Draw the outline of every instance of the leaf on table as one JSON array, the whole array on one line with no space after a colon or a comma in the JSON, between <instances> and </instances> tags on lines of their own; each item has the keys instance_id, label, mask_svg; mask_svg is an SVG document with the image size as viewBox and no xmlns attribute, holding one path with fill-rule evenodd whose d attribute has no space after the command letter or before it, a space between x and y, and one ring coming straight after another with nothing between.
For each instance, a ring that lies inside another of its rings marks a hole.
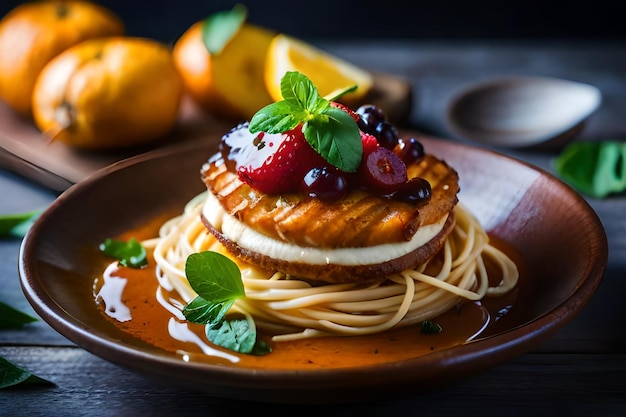
<instances>
[{"instance_id":1,"label":"leaf on table","mask_svg":"<svg viewBox=\"0 0 626 417\"><path fill-rule=\"evenodd\" d=\"M20 311L0 301L0 329L15 329L20 328L27 324L38 321L38 319Z\"/></svg>"},{"instance_id":2,"label":"leaf on table","mask_svg":"<svg viewBox=\"0 0 626 417\"><path fill-rule=\"evenodd\" d=\"M51 382L39 377L25 369L21 368L7 360L1 357L0 358L0 389L15 386L19 384L55 385Z\"/></svg>"},{"instance_id":3,"label":"leaf on table","mask_svg":"<svg viewBox=\"0 0 626 417\"><path fill-rule=\"evenodd\" d=\"M609 195L626 191L626 142L610 141L580 141L569 144L554 161L555 170L561 178L582 193L595 198L603 198Z\"/></svg>"},{"instance_id":4,"label":"leaf on table","mask_svg":"<svg viewBox=\"0 0 626 417\"><path fill-rule=\"evenodd\" d=\"M20 213L0 215L0 238L15 237L24 237L26 233L30 228L41 212L41 210L35 210L25 213Z\"/></svg>"}]
</instances>

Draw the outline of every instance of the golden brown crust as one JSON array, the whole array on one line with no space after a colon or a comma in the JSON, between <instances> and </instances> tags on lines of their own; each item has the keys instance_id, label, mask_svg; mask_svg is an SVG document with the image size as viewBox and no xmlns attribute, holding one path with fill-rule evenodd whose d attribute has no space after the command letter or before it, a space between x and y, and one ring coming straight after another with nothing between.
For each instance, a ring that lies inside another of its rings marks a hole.
<instances>
[{"instance_id":1,"label":"golden brown crust","mask_svg":"<svg viewBox=\"0 0 626 417\"><path fill-rule=\"evenodd\" d=\"M455 219L454 212L451 212L442 230L432 239L424 245L405 255L382 263L367 265L356 265L348 266L332 264L317 265L273 259L262 253L240 247L217 230L202 216L202 220L207 228L227 249L232 254L243 261L254 264L267 271L277 271L313 281L319 281L330 283L365 282L387 276L420 265L434 257L443 246L447 237L455 225Z\"/></svg>"},{"instance_id":2,"label":"golden brown crust","mask_svg":"<svg viewBox=\"0 0 626 417\"><path fill-rule=\"evenodd\" d=\"M352 191L346 198L334 203L324 203L318 199L298 194L270 195L256 191L241 181L236 174L226 169L226 164L213 161L203 166L202 177L209 191L215 195L226 212L253 229L276 240L305 247L328 248L365 247L389 243L405 242L411 239L420 227L437 223L447 214L451 212L458 201L457 194L459 190L458 175L446 162L428 154L419 162L407 167L408 178L421 177L429 181L432 189L432 198L428 204L420 207L396 200L376 196L359 189Z\"/></svg>"}]
</instances>

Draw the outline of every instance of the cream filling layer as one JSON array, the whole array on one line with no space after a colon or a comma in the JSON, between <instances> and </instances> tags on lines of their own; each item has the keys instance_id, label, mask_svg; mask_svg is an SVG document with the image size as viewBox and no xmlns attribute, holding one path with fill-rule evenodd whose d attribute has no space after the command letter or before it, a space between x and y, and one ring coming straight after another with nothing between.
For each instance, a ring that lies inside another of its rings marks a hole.
<instances>
[{"instance_id":1,"label":"cream filling layer","mask_svg":"<svg viewBox=\"0 0 626 417\"><path fill-rule=\"evenodd\" d=\"M331 264L348 266L377 264L398 258L411 252L422 246L434 238L443 228L448 216L444 215L437 223L420 227L410 241L355 248L340 248L326 249L301 246L281 241L267 236L256 231L225 211L216 196L207 191L207 198L202 211L203 216L215 229L242 248L259 253L274 259L317 265Z\"/></svg>"}]
</instances>

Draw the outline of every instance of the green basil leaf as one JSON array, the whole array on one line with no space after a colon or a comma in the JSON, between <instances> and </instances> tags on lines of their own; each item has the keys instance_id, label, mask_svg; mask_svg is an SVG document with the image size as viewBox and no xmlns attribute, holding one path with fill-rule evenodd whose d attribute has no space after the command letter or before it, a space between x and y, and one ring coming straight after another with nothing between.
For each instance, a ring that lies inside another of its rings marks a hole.
<instances>
[{"instance_id":1,"label":"green basil leaf","mask_svg":"<svg viewBox=\"0 0 626 417\"><path fill-rule=\"evenodd\" d=\"M0 356L0 388L5 388L21 384L39 384L54 385L52 383L33 374L27 370L21 368L5 359Z\"/></svg>"},{"instance_id":2,"label":"green basil leaf","mask_svg":"<svg viewBox=\"0 0 626 417\"><path fill-rule=\"evenodd\" d=\"M0 237L23 237L40 214L42 210L36 210L23 213L0 215Z\"/></svg>"},{"instance_id":3,"label":"green basil leaf","mask_svg":"<svg viewBox=\"0 0 626 417\"><path fill-rule=\"evenodd\" d=\"M554 167L557 173L563 180L582 193L593 198L603 198L611 194L623 192L626 188L626 142L608 141L579 141L569 144L554 161Z\"/></svg>"},{"instance_id":4,"label":"green basil leaf","mask_svg":"<svg viewBox=\"0 0 626 417\"><path fill-rule=\"evenodd\" d=\"M319 96L318 90L308 77L298 72L292 71L286 73L281 80L281 93L285 101L290 102L299 107L313 113L319 112L318 107L322 104L328 101Z\"/></svg>"},{"instance_id":5,"label":"green basil leaf","mask_svg":"<svg viewBox=\"0 0 626 417\"><path fill-rule=\"evenodd\" d=\"M118 259L120 265L135 268L140 268L147 265L147 256L146 251L142 244L134 238L131 238L127 241L122 241L110 239L107 239L99 245L100 250L108 256Z\"/></svg>"},{"instance_id":6,"label":"green basil leaf","mask_svg":"<svg viewBox=\"0 0 626 417\"><path fill-rule=\"evenodd\" d=\"M225 320L215 326L206 326L206 335L209 341L217 345L239 353L252 354L257 354L257 355L269 353L271 350L263 341L257 341L257 336L255 326L244 318L240 319Z\"/></svg>"},{"instance_id":7,"label":"green basil leaf","mask_svg":"<svg viewBox=\"0 0 626 417\"><path fill-rule=\"evenodd\" d=\"M245 22L247 18L248 11L246 7L240 4L236 4L232 10L217 12L206 18L202 24L201 33L203 42L210 54L219 54L230 40L231 40Z\"/></svg>"},{"instance_id":8,"label":"green basil leaf","mask_svg":"<svg viewBox=\"0 0 626 417\"><path fill-rule=\"evenodd\" d=\"M0 329L14 329L21 328L25 325L34 322L38 321L38 319L22 312L0 301Z\"/></svg>"},{"instance_id":9,"label":"green basil leaf","mask_svg":"<svg viewBox=\"0 0 626 417\"><path fill-rule=\"evenodd\" d=\"M249 126L250 133L265 132L271 134L282 133L293 129L305 120L306 116L305 112L299 107L290 102L284 101L280 101L266 106L257 112L250 121Z\"/></svg>"},{"instance_id":10,"label":"green basil leaf","mask_svg":"<svg viewBox=\"0 0 626 417\"><path fill-rule=\"evenodd\" d=\"M217 252L205 251L206 252L194 253L187 258L185 266L185 274L191 286L198 295L209 302L217 303L229 300L233 300L244 296L245 292L239 268L231 259Z\"/></svg>"},{"instance_id":11,"label":"green basil leaf","mask_svg":"<svg viewBox=\"0 0 626 417\"><path fill-rule=\"evenodd\" d=\"M316 118L306 123L303 129L304 135L308 143L321 155L330 163L346 172L355 172L359 167L363 152L361 139L358 126L352 117L342 110L334 107L329 107L325 112L326 119Z\"/></svg>"},{"instance_id":12,"label":"green basil leaf","mask_svg":"<svg viewBox=\"0 0 626 417\"><path fill-rule=\"evenodd\" d=\"M235 300L229 300L215 303L207 301L203 298L198 296L183 308L183 313L186 319L191 322L201 324L212 324L221 322L228 311L233 304Z\"/></svg>"}]
</instances>

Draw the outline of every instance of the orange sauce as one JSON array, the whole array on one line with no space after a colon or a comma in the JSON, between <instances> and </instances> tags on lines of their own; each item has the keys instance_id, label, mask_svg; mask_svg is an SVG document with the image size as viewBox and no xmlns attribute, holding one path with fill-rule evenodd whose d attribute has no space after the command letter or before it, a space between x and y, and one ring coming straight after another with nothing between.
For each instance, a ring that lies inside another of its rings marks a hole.
<instances>
[{"instance_id":1,"label":"orange sauce","mask_svg":"<svg viewBox=\"0 0 626 417\"><path fill-rule=\"evenodd\" d=\"M149 256L149 267L138 269L114 266L108 275L109 279L118 280L117 294L101 294L95 298L106 318L131 336L178 356L183 360L198 361L260 369L302 369L335 368L372 365L409 359L465 343L469 340L495 334L517 325L521 316L517 313L516 304L520 295L519 289L524 275L521 259L511 247L491 236L493 245L498 247L514 260L520 271L518 286L504 296L487 298L479 302L462 302L444 314L432 320L443 328L442 332L434 334L423 334L418 325L394 329L375 335L347 337L332 336L285 342L272 342L269 335L260 334L261 338L268 343L272 350L269 354L261 356L238 354L211 344L206 338L203 325L188 323L167 310L164 304L183 304L176 293L166 291L160 286L156 277L154 260ZM121 320L111 315L124 316L120 310L108 311L113 302L106 297L116 297L128 312L129 318ZM141 239L150 228L143 228L125 234L123 238L131 236ZM98 277L93 288L96 294L101 290L105 277Z\"/></svg>"}]
</instances>

